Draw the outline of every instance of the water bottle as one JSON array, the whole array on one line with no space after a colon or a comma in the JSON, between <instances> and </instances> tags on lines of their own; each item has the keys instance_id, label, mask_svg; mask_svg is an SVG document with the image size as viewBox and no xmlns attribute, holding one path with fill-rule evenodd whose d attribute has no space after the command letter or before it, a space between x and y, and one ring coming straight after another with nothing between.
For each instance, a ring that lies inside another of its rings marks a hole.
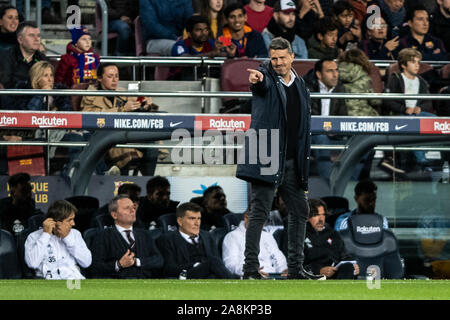
<instances>
[{"instance_id":1,"label":"water bottle","mask_svg":"<svg viewBox=\"0 0 450 320\"><path fill-rule=\"evenodd\" d=\"M186 280L187 278L187 270L183 269L179 275L179 280Z\"/></svg>"},{"instance_id":2,"label":"water bottle","mask_svg":"<svg viewBox=\"0 0 450 320\"><path fill-rule=\"evenodd\" d=\"M445 184L448 184L450 179L450 170L448 161L445 161L442 168L442 177L441 182Z\"/></svg>"}]
</instances>

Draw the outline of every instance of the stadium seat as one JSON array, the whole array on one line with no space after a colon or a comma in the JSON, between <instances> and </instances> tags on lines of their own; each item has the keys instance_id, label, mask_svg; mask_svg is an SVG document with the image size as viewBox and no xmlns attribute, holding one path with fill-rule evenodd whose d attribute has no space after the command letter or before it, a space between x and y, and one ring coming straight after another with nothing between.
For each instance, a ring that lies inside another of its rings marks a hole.
<instances>
[{"instance_id":1,"label":"stadium seat","mask_svg":"<svg viewBox=\"0 0 450 320\"><path fill-rule=\"evenodd\" d=\"M44 214L38 214L31 216L28 220L28 228L30 232L30 233L42 228L42 224L46 217Z\"/></svg>"},{"instance_id":2,"label":"stadium seat","mask_svg":"<svg viewBox=\"0 0 450 320\"><path fill-rule=\"evenodd\" d=\"M239 59L227 59L222 66L221 75L221 87L222 91L250 91L249 83L248 81L249 77L248 68L257 69L262 62L257 60L246 58L241 58Z\"/></svg>"},{"instance_id":3,"label":"stadium seat","mask_svg":"<svg viewBox=\"0 0 450 320\"><path fill-rule=\"evenodd\" d=\"M109 214L105 214L97 215L95 218L95 227L98 229L103 229L114 225L114 221L110 214L108 213Z\"/></svg>"},{"instance_id":4,"label":"stadium seat","mask_svg":"<svg viewBox=\"0 0 450 320\"><path fill-rule=\"evenodd\" d=\"M302 61L294 60L292 66L298 74L299 75L303 77L305 75L312 69L313 69L316 62L314 61Z\"/></svg>"},{"instance_id":5,"label":"stadium seat","mask_svg":"<svg viewBox=\"0 0 450 320\"><path fill-rule=\"evenodd\" d=\"M95 24L96 32L99 38L102 32L102 20L101 9L99 5L97 4L95 8ZM108 40L113 40L113 39L117 40L118 34L114 32L108 32ZM110 48L110 46L107 47Z\"/></svg>"},{"instance_id":6,"label":"stadium seat","mask_svg":"<svg viewBox=\"0 0 450 320\"><path fill-rule=\"evenodd\" d=\"M75 217L75 228L82 233L90 227L91 220L94 213L99 207L99 201L97 198L89 196L75 196L64 199L72 203L76 207L78 211Z\"/></svg>"},{"instance_id":7,"label":"stadium seat","mask_svg":"<svg viewBox=\"0 0 450 320\"><path fill-rule=\"evenodd\" d=\"M159 227L163 234L167 232L176 231L178 228L177 220L176 215L175 213L168 213L170 214L165 214L160 216L157 220L157 227Z\"/></svg>"},{"instance_id":8,"label":"stadium seat","mask_svg":"<svg viewBox=\"0 0 450 320\"><path fill-rule=\"evenodd\" d=\"M243 221L243 214L233 213L229 213L225 215L224 214L225 225L228 232L232 231L239 226L240 222Z\"/></svg>"},{"instance_id":9,"label":"stadium seat","mask_svg":"<svg viewBox=\"0 0 450 320\"><path fill-rule=\"evenodd\" d=\"M88 248L90 249L92 245L93 241L95 237L100 231L98 228L90 228L86 230L85 230L82 235L84 240L85 241Z\"/></svg>"},{"instance_id":10,"label":"stadium seat","mask_svg":"<svg viewBox=\"0 0 450 320\"><path fill-rule=\"evenodd\" d=\"M398 63L392 63L389 67L387 73L387 79L389 79L391 75L395 72L400 72L400 69ZM420 63L419 75L420 74L429 71L433 69L429 64L424 63Z\"/></svg>"},{"instance_id":11,"label":"stadium seat","mask_svg":"<svg viewBox=\"0 0 450 320\"><path fill-rule=\"evenodd\" d=\"M80 108L82 97L84 96L71 96L71 100L72 110L75 111L81 111L81 106ZM72 89L77 90L85 90L89 87L89 83L81 83L77 84L72 85Z\"/></svg>"},{"instance_id":12,"label":"stadium seat","mask_svg":"<svg viewBox=\"0 0 450 320\"><path fill-rule=\"evenodd\" d=\"M16 246L16 243L13 236L6 230L0 229L0 279L19 279L22 277L20 264L18 258Z\"/></svg>"},{"instance_id":13,"label":"stadium seat","mask_svg":"<svg viewBox=\"0 0 450 320\"><path fill-rule=\"evenodd\" d=\"M326 218L326 222L332 227L334 228L334 225L336 220L340 215L349 211L349 204L348 200L344 197L336 196L328 196L320 198L326 203L329 213Z\"/></svg>"},{"instance_id":14,"label":"stadium seat","mask_svg":"<svg viewBox=\"0 0 450 320\"><path fill-rule=\"evenodd\" d=\"M160 228L154 228L156 229L147 230L150 234L153 239L153 240L157 241L157 240L162 234L162 232Z\"/></svg>"},{"instance_id":15,"label":"stadium seat","mask_svg":"<svg viewBox=\"0 0 450 320\"><path fill-rule=\"evenodd\" d=\"M140 16L137 16L134 21L135 37L136 56L139 57L139 56L143 56L146 54L146 50L145 41L144 41L142 28Z\"/></svg>"},{"instance_id":16,"label":"stadium seat","mask_svg":"<svg viewBox=\"0 0 450 320\"><path fill-rule=\"evenodd\" d=\"M222 228L217 228L211 231L210 232L211 235L218 249L219 254L222 259L222 246L224 238L228 232L227 228L220 227Z\"/></svg>"},{"instance_id":17,"label":"stadium seat","mask_svg":"<svg viewBox=\"0 0 450 320\"><path fill-rule=\"evenodd\" d=\"M28 236L31 232L30 229L26 229L18 235L16 237L17 253L19 262L22 272L22 278L28 279L32 279L37 278L34 270L28 267L25 261L25 243Z\"/></svg>"},{"instance_id":18,"label":"stadium seat","mask_svg":"<svg viewBox=\"0 0 450 320\"><path fill-rule=\"evenodd\" d=\"M351 216L348 220L348 228L339 232L348 253L355 257L360 267L360 277L365 277L366 273L367 267L374 265L379 267L380 271L380 277L388 279L402 279L404 272L399 252L397 240L392 231L383 229L383 217L379 215L369 214L358 214Z\"/></svg>"},{"instance_id":19,"label":"stadium seat","mask_svg":"<svg viewBox=\"0 0 450 320\"><path fill-rule=\"evenodd\" d=\"M381 76L380 70L375 64L371 63L371 68L369 76L371 77L373 91L376 93L382 93L384 89L384 83Z\"/></svg>"}]
</instances>

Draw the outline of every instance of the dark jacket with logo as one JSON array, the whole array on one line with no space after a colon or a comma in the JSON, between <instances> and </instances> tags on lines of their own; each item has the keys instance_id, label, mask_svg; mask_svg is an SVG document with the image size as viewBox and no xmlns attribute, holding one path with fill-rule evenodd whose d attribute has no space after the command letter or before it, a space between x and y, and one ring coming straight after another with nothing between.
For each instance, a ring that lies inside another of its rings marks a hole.
<instances>
[{"instance_id":1,"label":"dark jacket with logo","mask_svg":"<svg viewBox=\"0 0 450 320\"><path fill-rule=\"evenodd\" d=\"M422 56L422 61L444 61L448 60L448 55L444 46L442 40L429 34L429 33L425 35L421 45L410 33L408 35L400 39L398 49L400 51L404 48L412 48L416 49L421 52Z\"/></svg>"},{"instance_id":2,"label":"dark jacket with logo","mask_svg":"<svg viewBox=\"0 0 450 320\"><path fill-rule=\"evenodd\" d=\"M341 261L354 260L352 256L348 254L345 248L344 243L337 232L327 224L325 224L325 228L320 232L316 231L308 221L306 231L304 248L305 260L304 265L308 268L315 274L319 274L321 267L330 266L334 263L336 264Z\"/></svg>"},{"instance_id":3,"label":"dark jacket with logo","mask_svg":"<svg viewBox=\"0 0 450 320\"><path fill-rule=\"evenodd\" d=\"M263 73L264 77L263 81L251 86L251 90L253 94L252 101L252 110L250 132L255 133L254 137L247 135L244 152L246 161L242 164L238 164L236 176L241 179L248 181L257 181L269 183L277 186L281 183L286 161L287 143L287 117L286 94L282 83L273 69L271 65L270 61L265 61L259 66L259 71ZM301 188L307 190L308 186L310 147L311 115L311 101L310 94L303 79L296 74L294 84L298 91L300 102L299 108L301 108L297 140L297 156L295 160L297 167L297 179ZM278 168L274 168L273 163L268 165L262 164L259 155L255 164L250 164L249 154L256 149L254 143L259 144L259 140L265 138L268 153L270 154L271 146L271 138L270 134L272 129L279 129L279 135L277 143L279 145L278 156L279 161ZM262 129L267 130L268 137L261 136ZM270 168L271 164L273 170L269 173L260 170ZM252 144L248 143L252 140Z\"/></svg>"},{"instance_id":4,"label":"dark jacket with logo","mask_svg":"<svg viewBox=\"0 0 450 320\"><path fill-rule=\"evenodd\" d=\"M404 93L405 89L405 84L403 78L400 73L393 73L388 81L387 86L386 84L385 92L390 93ZM405 100L385 100L383 104L386 111L392 115L405 115L406 107ZM432 100L418 100L416 105L421 107L422 111L430 112L432 108ZM419 80L419 94L429 94L428 83L422 77L418 76Z\"/></svg>"}]
</instances>

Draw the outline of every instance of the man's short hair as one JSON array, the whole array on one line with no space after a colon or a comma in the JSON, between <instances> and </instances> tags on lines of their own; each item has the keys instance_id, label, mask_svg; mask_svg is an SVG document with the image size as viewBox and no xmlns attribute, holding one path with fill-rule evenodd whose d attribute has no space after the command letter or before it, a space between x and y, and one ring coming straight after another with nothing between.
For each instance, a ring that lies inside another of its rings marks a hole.
<instances>
[{"instance_id":1,"label":"man's short hair","mask_svg":"<svg viewBox=\"0 0 450 320\"><path fill-rule=\"evenodd\" d=\"M414 61L415 58L419 58L420 61L422 58L422 56L421 52L416 49L412 48L404 48L399 52L398 57L398 64L399 68L403 71L403 66L406 66L408 61Z\"/></svg>"},{"instance_id":2,"label":"man's short hair","mask_svg":"<svg viewBox=\"0 0 450 320\"><path fill-rule=\"evenodd\" d=\"M193 30L196 24L203 23L207 25L209 28L209 22L207 18L203 16L197 15L192 15L186 22L185 27L187 32L191 33Z\"/></svg>"},{"instance_id":3,"label":"man's short hair","mask_svg":"<svg viewBox=\"0 0 450 320\"><path fill-rule=\"evenodd\" d=\"M206 189L203 194L203 200L205 200L216 190L223 190L222 187L221 187L217 185L213 185L215 186L211 186Z\"/></svg>"},{"instance_id":4,"label":"man's short hair","mask_svg":"<svg viewBox=\"0 0 450 320\"><path fill-rule=\"evenodd\" d=\"M109 213L116 212L117 212L118 206L118 201L122 199L128 199L133 200L128 196L130 195L124 194L119 194L116 196L109 202L108 207Z\"/></svg>"},{"instance_id":5,"label":"man's short hair","mask_svg":"<svg viewBox=\"0 0 450 320\"><path fill-rule=\"evenodd\" d=\"M154 176L153 178L149 179L146 185L146 189L148 194L152 194L155 190L161 188L165 188L170 187L170 184L167 178L163 177L158 175L159 176Z\"/></svg>"},{"instance_id":6,"label":"man's short hair","mask_svg":"<svg viewBox=\"0 0 450 320\"><path fill-rule=\"evenodd\" d=\"M10 188L15 187L19 185L28 183L29 182L31 178L29 174L27 173L17 173L13 175L8 179L8 183Z\"/></svg>"},{"instance_id":7,"label":"man's short hair","mask_svg":"<svg viewBox=\"0 0 450 320\"><path fill-rule=\"evenodd\" d=\"M317 198L308 199L309 208L310 208L308 219L309 218L311 218L317 215L318 215L318 208L322 206L324 208L325 214L326 216L328 212L328 209L326 203L321 199Z\"/></svg>"},{"instance_id":8,"label":"man's short hair","mask_svg":"<svg viewBox=\"0 0 450 320\"><path fill-rule=\"evenodd\" d=\"M20 23L19 23L18 27L16 31L17 36L23 35L22 34L24 29L28 27L31 28L38 28L38 27L35 22L29 21L24 21Z\"/></svg>"},{"instance_id":9,"label":"man's short hair","mask_svg":"<svg viewBox=\"0 0 450 320\"><path fill-rule=\"evenodd\" d=\"M326 62L337 62L333 59L325 58L323 58L321 59L315 63L314 70L314 72L322 72L323 68L323 64Z\"/></svg>"},{"instance_id":10,"label":"man's short hair","mask_svg":"<svg viewBox=\"0 0 450 320\"><path fill-rule=\"evenodd\" d=\"M355 196L359 196L363 194L368 194L373 193L377 191L377 187L375 183L373 181L369 180L362 180L364 181L360 181L354 188Z\"/></svg>"},{"instance_id":11,"label":"man's short hair","mask_svg":"<svg viewBox=\"0 0 450 320\"><path fill-rule=\"evenodd\" d=\"M345 11L348 10L352 12L353 12L353 8L351 4L346 0L339 0L333 4L332 9L333 15L337 16L341 14Z\"/></svg>"},{"instance_id":12,"label":"man's short hair","mask_svg":"<svg viewBox=\"0 0 450 320\"><path fill-rule=\"evenodd\" d=\"M237 2L233 3L232 3L225 8L224 11L224 16L227 20L232 11L233 12L238 9L241 9L244 15L246 14L245 8L244 7L241 3Z\"/></svg>"},{"instance_id":13,"label":"man's short hair","mask_svg":"<svg viewBox=\"0 0 450 320\"><path fill-rule=\"evenodd\" d=\"M320 34L324 37L326 33L331 32L335 30L338 30L338 26L334 19L328 16L325 16L317 21L315 27L315 31L316 29L315 35Z\"/></svg>"},{"instance_id":14,"label":"man's short hair","mask_svg":"<svg viewBox=\"0 0 450 320\"><path fill-rule=\"evenodd\" d=\"M288 49L288 51L291 55L293 52L293 50L291 45L289 41L281 37L275 37L271 42L269 46L269 50L283 50Z\"/></svg>"},{"instance_id":15,"label":"man's short hair","mask_svg":"<svg viewBox=\"0 0 450 320\"><path fill-rule=\"evenodd\" d=\"M104 72L104 71L107 67L114 66L117 68L118 68L117 64L111 62L108 62L104 63L100 63L97 69L97 77L100 78L101 78Z\"/></svg>"},{"instance_id":16,"label":"man's short hair","mask_svg":"<svg viewBox=\"0 0 450 320\"><path fill-rule=\"evenodd\" d=\"M418 11L426 11L428 12L426 8L423 4L416 4L408 9L406 13L405 20L406 21L411 21L413 20L415 16L415 12Z\"/></svg>"},{"instance_id":17,"label":"man's short hair","mask_svg":"<svg viewBox=\"0 0 450 320\"><path fill-rule=\"evenodd\" d=\"M176 217L179 218L183 218L186 214L187 211L198 212L202 212L202 208L198 204L190 202L186 202L177 207L176 212Z\"/></svg>"},{"instance_id":18,"label":"man's short hair","mask_svg":"<svg viewBox=\"0 0 450 320\"><path fill-rule=\"evenodd\" d=\"M57 200L50 206L47 212L47 218L51 218L56 221L62 221L69 217L73 212L76 216L77 210L77 209L73 204L66 200Z\"/></svg>"}]
</instances>

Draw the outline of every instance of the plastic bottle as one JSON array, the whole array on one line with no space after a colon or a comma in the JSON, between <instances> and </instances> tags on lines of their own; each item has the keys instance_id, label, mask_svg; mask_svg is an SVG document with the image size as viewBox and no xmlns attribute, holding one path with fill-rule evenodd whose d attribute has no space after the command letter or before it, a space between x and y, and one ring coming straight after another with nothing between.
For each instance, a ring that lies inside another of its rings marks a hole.
<instances>
[{"instance_id":1,"label":"plastic bottle","mask_svg":"<svg viewBox=\"0 0 450 320\"><path fill-rule=\"evenodd\" d=\"M450 169L448 161L445 161L442 168L442 177L441 182L445 184L448 184L450 179Z\"/></svg>"},{"instance_id":2,"label":"plastic bottle","mask_svg":"<svg viewBox=\"0 0 450 320\"><path fill-rule=\"evenodd\" d=\"M187 278L187 270L183 269L179 275L179 280L186 280Z\"/></svg>"}]
</instances>

